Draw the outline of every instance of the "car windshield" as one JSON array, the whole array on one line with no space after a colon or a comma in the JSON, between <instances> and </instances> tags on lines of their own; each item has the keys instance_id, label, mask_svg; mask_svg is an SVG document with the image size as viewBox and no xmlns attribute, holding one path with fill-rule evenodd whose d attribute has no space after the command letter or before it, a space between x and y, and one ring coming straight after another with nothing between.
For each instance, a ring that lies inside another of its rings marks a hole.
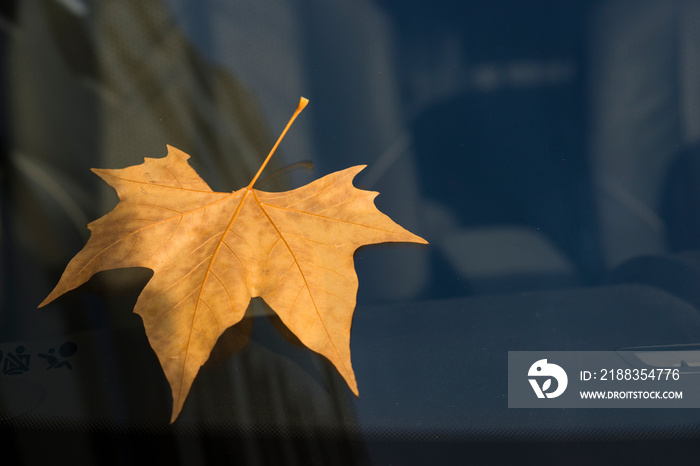
<instances>
[{"instance_id":1,"label":"car windshield","mask_svg":"<svg viewBox=\"0 0 700 466\"><path fill-rule=\"evenodd\" d=\"M700 36L700 7L695 2L612 0L454 2L449 0L266 1L230 0L5 0L0 8L0 298L0 426L5 464L98 464L143 462L142 445L163 464L538 464L686 464L694 458L700 423ZM303 96L308 101L258 178L257 173ZM195 315L173 317L194 296ZM182 364L173 349L187 331ZM205 262L204 279L191 282ZM92 257L79 259L97 241Z\"/></svg>"}]
</instances>

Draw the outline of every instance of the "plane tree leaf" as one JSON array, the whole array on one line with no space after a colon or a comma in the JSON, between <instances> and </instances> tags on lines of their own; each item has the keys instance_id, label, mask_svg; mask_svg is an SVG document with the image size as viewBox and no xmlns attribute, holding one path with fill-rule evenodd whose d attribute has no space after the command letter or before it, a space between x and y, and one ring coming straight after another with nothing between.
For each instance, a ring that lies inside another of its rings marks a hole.
<instances>
[{"instance_id":1,"label":"plane tree leaf","mask_svg":"<svg viewBox=\"0 0 700 466\"><path fill-rule=\"evenodd\" d=\"M117 191L119 203L111 212L88 225L91 235L86 245L68 264L59 282L40 307L86 282L96 273L104 270L131 267L147 267L155 272L139 296L134 311L142 317L148 339L161 364L172 391L173 407L171 423L177 418L199 369L207 360L220 335L243 318L251 298L261 297L305 346L327 358L337 369L354 393L358 393L350 356L350 333L358 286L352 254L362 245L385 242L428 242L404 229L378 210L373 202L378 193L355 188L351 181L365 166L356 166L330 174L297 189L277 193L263 192L252 187L293 121L308 101L302 98L295 113L260 169L247 187L230 193L213 192L188 163L188 155L170 145L165 158L146 158L143 164L120 169L92 169L95 173Z\"/></svg>"}]
</instances>

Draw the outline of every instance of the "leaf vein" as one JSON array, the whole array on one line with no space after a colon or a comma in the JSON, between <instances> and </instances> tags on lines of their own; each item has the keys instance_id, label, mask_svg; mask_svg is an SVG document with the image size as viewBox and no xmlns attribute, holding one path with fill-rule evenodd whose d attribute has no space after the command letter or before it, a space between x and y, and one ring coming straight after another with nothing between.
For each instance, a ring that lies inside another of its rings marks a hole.
<instances>
[{"instance_id":1,"label":"leaf vein","mask_svg":"<svg viewBox=\"0 0 700 466\"><path fill-rule=\"evenodd\" d=\"M268 219L268 220L284 243L292 256L300 272L305 285L307 289L317 316L336 354L338 362L343 366L345 372L350 372L346 366L345 368L345 363L323 319L323 317L315 301L304 272L291 247L284 238L284 237L268 213L263 206L255 191L252 191L255 199L261 210Z\"/></svg>"}]
</instances>

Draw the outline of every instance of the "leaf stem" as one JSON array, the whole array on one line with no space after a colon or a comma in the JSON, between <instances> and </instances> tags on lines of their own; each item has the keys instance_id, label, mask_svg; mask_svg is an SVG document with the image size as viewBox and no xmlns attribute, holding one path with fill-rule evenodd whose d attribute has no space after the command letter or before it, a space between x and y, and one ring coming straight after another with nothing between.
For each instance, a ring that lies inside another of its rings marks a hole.
<instances>
[{"instance_id":1,"label":"leaf stem","mask_svg":"<svg viewBox=\"0 0 700 466\"><path fill-rule=\"evenodd\" d=\"M294 113L271 150L247 188L248 190L252 189L255 183L268 163L277 148L287 132L296 118L306 106L308 104L309 100L303 97L301 97L298 105Z\"/></svg>"}]
</instances>

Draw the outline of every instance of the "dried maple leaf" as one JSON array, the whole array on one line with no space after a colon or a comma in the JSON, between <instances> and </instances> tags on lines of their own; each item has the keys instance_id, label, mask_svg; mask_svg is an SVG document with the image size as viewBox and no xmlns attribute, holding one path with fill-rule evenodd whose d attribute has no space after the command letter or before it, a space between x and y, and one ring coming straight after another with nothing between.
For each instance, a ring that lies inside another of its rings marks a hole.
<instances>
[{"instance_id":1,"label":"dried maple leaf","mask_svg":"<svg viewBox=\"0 0 700 466\"><path fill-rule=\"evenodd\" d=\"M287 130L308 101L302 98L296 111L262 166L248 186L232 193L213 192L187 162L188 155L169 145L167 157L159 159L146 158L143 164L122 169L92 169L96 174L117 190L120 201L111 212L88 225L91 235L87 244L68 264L57 286L39 306L43 306L87 281L97 272L114 268L147 267L155 272L139 296L134 311L142 317L149 341L159 360L172 389L173 407L171 422L176 419L199 369L207 360L217 340L224 331L241 320L251 299L257 296L263 298L300 341L332 362L356 395L358 390L350 358L350 332L358 285L353 259L354 251L362 245L385 242L427 242L399 226L376 208L373 201L377 193L356 189L351 181L365 166L358 166L335 172L298 189L279 193L258 192L253 186Z\"/></svg>"}]
</instances>

